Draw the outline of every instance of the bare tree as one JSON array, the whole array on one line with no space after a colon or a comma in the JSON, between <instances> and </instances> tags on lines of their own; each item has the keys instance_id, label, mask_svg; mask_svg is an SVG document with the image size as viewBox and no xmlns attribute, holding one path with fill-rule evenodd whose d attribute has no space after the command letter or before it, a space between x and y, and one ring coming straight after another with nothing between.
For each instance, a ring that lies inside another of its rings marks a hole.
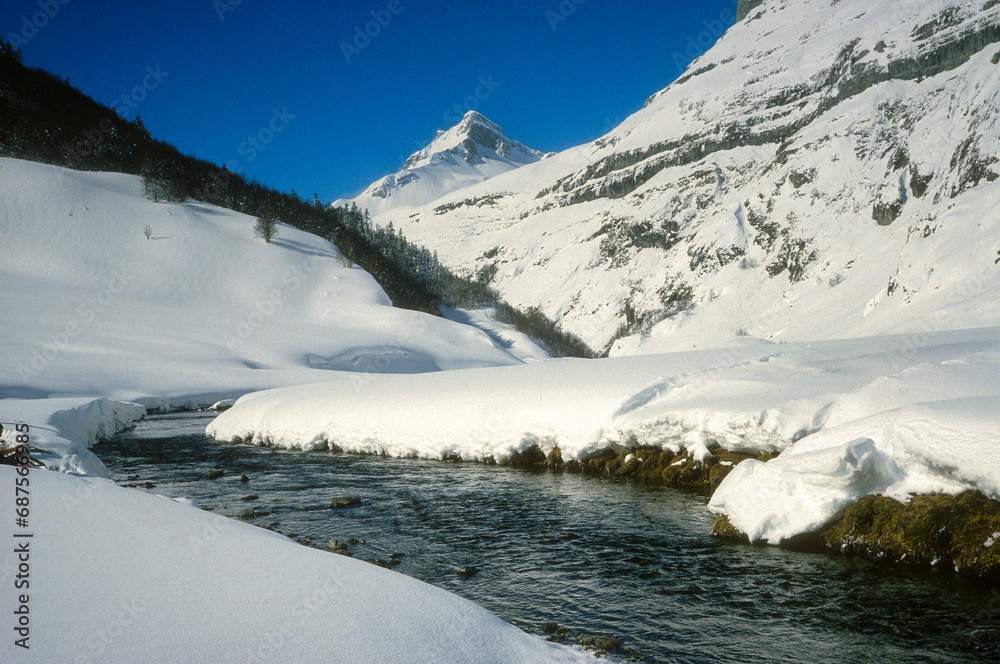
<instances>
[{"instance_id":1,"label":"bare tree","mask_svg":"<svg viewBox=\"0 0 1000 664\"><path fill-rule=\"evenodd\" d=\"M257 219L254 229L255 236L264 239L265 243L270 243L271 240L278 235L278 230L277 225L278 221L276 216L271 213L265 213Z\"/></svg>"}]
</instances>

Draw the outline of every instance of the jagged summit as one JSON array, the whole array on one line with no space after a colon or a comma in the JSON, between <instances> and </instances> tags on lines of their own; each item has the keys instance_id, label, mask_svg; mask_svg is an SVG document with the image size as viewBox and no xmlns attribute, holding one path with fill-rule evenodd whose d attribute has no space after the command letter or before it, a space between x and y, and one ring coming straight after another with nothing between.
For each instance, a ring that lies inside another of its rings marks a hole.
<instances>
[{"instance_id":1,"label":"jagged summit","mask_svg":"<svg viewBox=\"0 0 1000 664\"><path fill-rule=\"evenodd\" d=\"M409 157L404 163L402 169L373 183L358 198L335 201L334 206L354 203L376 215L397 207L423 205L451 192L480 182L518 167L539 161L547 156L505 136L500 126L476 111L468 111L458 124L447 130L439 131L432 142Z\"/></svg>"},{"instance_id":2,"label":"jagged summit","mask_svg":"<svg viewBox=\"0 0 1000 664\"><path fill-rule=\"evenodd\" d=\"M521 165L539 160L545 155L505 136L501 128L481 114L475 111L469 111L457 125L446 131L439 131L434 140L426 147L411 155L403 165L404 169L414 169L430 163L435 159L449 159L448 155L455 156L470 164L481 163L490 158L490 151L495 152L498 157L515 164Z\"/></svg>"}]
</instances>

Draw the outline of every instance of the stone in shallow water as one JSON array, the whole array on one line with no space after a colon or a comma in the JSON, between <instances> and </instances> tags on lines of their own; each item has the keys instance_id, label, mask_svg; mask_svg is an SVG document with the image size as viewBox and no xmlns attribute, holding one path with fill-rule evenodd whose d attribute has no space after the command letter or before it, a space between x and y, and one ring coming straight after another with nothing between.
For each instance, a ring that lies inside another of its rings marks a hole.
<instances>
[{"instance_id":1,"label":"stone in shallow water","mask_svg":"<svg viewBox=\"0 0 1000 664\"><path fill-rule=\"evenodd\" d=\"M611 653L616 651L623 645L623 641L610 637L588 636L582 636L577 640L581 645L588 648L592 648L599 652L604 652Z\"/></svg>"},{"instance_id":2,"label":"stone in shallow water","mask_svg":"<svg viewBox=\"0 0 1000 664\"><path fill-rule=\"evenodd\" d=\"M480 570L474 566L468 565L463 565L456 570L457 575L464 578L468 578L477 574Z\"/></svg>"},{"instance_id":3,"label":"stone in shallow water","mask_svg":"<svg viewBox=\"0 0 1000 664\"><path fill-rule=\"evenodd\" d=\"M327 548L331 551L335 553L346 554L348 551L348 544L347 544L336 539L331 539L327 545Z\"/></svg>"},{"instance_id":4,"label":"stone in shallow water","mask_svg":"<svg viewBox=\"0 0 1000 664\"><path fill-rule=\"evenodd\" d=\"M216 468L208 471L204 474L205 478L210 479L218 479L224 475L224 470Z\"/></svg>"},{"instance_id":5,"label":"stone in shallow water","mask_svg":"<svg viewBox=\"0 0 1000 664\"><path fill-rule=\"evenodd\" d=\"M331 500L330 507L333 508L340 508L356 506L361 504L361 499L356 497L336 497Z\"/></svg>"}]
</instances>

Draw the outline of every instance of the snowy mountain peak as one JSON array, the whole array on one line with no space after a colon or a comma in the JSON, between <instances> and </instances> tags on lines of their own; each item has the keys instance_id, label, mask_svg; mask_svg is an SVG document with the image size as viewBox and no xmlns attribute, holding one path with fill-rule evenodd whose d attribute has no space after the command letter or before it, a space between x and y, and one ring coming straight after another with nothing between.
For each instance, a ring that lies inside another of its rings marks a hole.
<instances>
[{"instance_id":1,"label":"snowy mountain peak","mask_svg":"<svg viewBox=\"0 0 1000 664\"><path fill-rule=\"evenodd\" d=\"M996 83L1000 65L1000 2L996 0L741 0L737 6L739 19L684 74L602 138L444 197L421 209L391 210L375 219L380 225L391 223L412 241L437 251L444 264L462 274L489 276L489 284L516 307L535 307L595 349L617 354L741 343L745 335L787 341L880 334L918 329L932 319L937 329L994 324L1000 312L995 296L1000 256L1000 97Z\"/></svg>"},{"instance_id":2,"label":"snowy mountain peak","mask_svg":"<svg viewBox=\"0 0 1000 664\"><path fill-rule=\"evenodd\" d=\"M403 169L414 169L432 162L436 159L447 159L447 155L457 156L470 163L487 158L490 151L495 151L498 156L518 164L531 163L545 157L543 153L528 148L516 141L511 140L504 135L501 127L476 111L469 111L458 124L446 131L439 131L435 138L429 145L410 156L403 165Z\"/></svg>"},{"instance_id":3,"label":"snowy mountain peak","mask_svg":"<svg viewBox=\"0 0 1000 664\"><path fill-rule=\"evenodd\" d=\"M521 166L539 161L549 155L530 148L505 136L500 126L476 111L468 111L459 123L447 130L438 131L433 141L425 147L411 155L404 163L402 169L373 183L358 198L335 201L334 206L355 203L375 215L401 206L417 206L427 204L448 193L483 181Z\"/></svg>"},{"instance_id":4,"label":"snowy mountain peak","mask_svg":"<svg viewBox=\"0 0 1000 664\"><path fill-rule=\"evenodd\" d=\"M500 127L488 119L480 113L476 111L468 111L463 118L462 122L457 127L469 127L473 125L481 125L497 133L502 135L502 131Z\"/></svg>"}]
</instances>

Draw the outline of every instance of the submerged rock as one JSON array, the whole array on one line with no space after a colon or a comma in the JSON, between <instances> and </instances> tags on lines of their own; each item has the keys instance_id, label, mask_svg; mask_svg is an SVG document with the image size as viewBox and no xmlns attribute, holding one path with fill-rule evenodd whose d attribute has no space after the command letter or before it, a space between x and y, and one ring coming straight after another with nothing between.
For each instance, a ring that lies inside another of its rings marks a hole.
<instances>
[{"instance_id":1,"label":"submerged rock","mask_svg":"<svg viewBox=\"0 0 1000 664\"><path fill-rule=\"evenodd\" d=\"M340 508L351 507L359 505L362 503L361 499L357 497L336 497L331 500L330 507L333 508Z\"/></svg>"},{"instance_id":2,"label":"submerged rock","mask_svg":"<svg viewBox=\"0 0 1000 664\"><path fill-rule=\"evenodd\" d=\"M479 573L479 569L473 566L469 565L463 565L456 570L457 575L463 578L468 578L473 576Z\"/></svg>"},{"instance_id":3,"label":"submerged rock","mask_svg":"<svg viewBox=\"0 0 1000 664\"><path fill-rule=\"evenodd\" d=\"M204 477L207 479L218 479L224 475L224 470L216 468L212 469L205 473Z\"/></svg>"},{"instance_id":4,"label":"submerged rock","mask_svg":"<svg viewBox=\"0 0 1000 664\"><path fill-rule=\"evenodd\" d=\"M349 555L349 548L347 543L340 541L336 539L333 539L328 542L327 547L332 552L345 555Z\"/></svg>"},{"instance_id":5,"label":"submerged rock","mask_svg":"<svg viewBox=\"0 0 1000 664\"><path fill-rule=\"evenodd\" d=\"M587 648L593 649L600 653L612 653L618 650L623 645L623 641L612 637L588 636L582 636L578 638L579 644Z\"/></svg>"}]
</instances>

